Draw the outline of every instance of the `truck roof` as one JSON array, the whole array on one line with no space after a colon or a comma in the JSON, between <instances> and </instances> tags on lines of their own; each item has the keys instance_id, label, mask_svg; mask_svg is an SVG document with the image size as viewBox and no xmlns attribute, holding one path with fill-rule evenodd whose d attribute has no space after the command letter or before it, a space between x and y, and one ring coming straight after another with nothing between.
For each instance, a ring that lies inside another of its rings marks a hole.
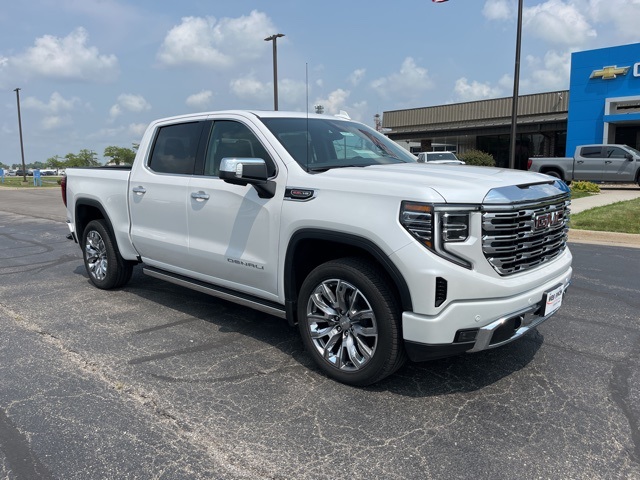
<instances>
[{"instance_id":1,"label":"truck roof","mask_svg":"<svg viewBox=\"0 0 640 480\"><path fill-rule=\"evenodd\" d=\"M206 111L167 117L154 120L154 122L161 122L192 118L197 117L203 117L209 115L218 115L223 114L247 116L252 115L261 118L320 118L336 120L336 119L347 120L352 120L346 112L341 111L340 114L333 115L325 114L318 114L314 112L307 112L263 110L239 110L234 109L232 110Z\"/></svg>"}]
</instances>

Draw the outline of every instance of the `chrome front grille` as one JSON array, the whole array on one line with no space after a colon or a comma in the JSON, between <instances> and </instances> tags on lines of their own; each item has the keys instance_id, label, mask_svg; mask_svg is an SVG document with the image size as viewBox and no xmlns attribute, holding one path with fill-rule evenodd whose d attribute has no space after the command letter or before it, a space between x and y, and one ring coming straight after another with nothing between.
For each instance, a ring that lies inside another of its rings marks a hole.
<instances>
[{"instance_id":1,"label":"chrome front grille","mask_svg":"<svg viewBox=\"0 0 640 480\"><path fill-rule=\"evenodd\" d=\"M566 247L568 229L570 200L568 194L561 197L543 202L512 205L488 205L483 208L482 229L483 233L482 246L485 257L495 270L501 275L509 275L526 271L560 255Z\"/></svg>"}]
</instances>

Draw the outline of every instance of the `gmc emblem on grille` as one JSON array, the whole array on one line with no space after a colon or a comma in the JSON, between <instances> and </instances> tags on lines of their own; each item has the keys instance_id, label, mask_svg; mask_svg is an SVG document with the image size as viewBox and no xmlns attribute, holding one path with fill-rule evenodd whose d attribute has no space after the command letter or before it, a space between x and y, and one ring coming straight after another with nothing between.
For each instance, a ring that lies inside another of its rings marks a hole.
<instances>
[{"instance_id":1,"label":"gmc emblem on grille","mask_svg":"<svg viewBox=\"0 0 640 480\"><path fill-rule=\"evenodd\" d=\"M556 212L543 213L534 215L534 229L537 230L545 229L559 224L563 221L563 211L554 211Z\"/></svg>"}]
</instances>

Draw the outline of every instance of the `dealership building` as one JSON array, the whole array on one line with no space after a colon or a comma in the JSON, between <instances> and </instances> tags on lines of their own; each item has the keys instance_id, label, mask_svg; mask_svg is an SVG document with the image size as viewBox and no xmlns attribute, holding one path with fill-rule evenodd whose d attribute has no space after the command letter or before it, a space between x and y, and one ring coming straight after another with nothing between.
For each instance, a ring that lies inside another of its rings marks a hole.
<instances>
[{"instance_id":1,"label":"dealership building","mask_svg":"<svg viewBox=\"0 0 640 480\"><path fill-rule=\"evenodd\" d=\"M572 156L577 145L596 143L620 143L640 148L640 43L634 44L573 53L571 59L570 89L566 90L519 96L518 103L516 150L516 167L525 169L527 158L534 156ZM387 136L414 152L440 150L463 152L472 149L478 149L493 154L498 166L508 167L512 108L512 97L384 112L382 126Z\"/></svg>"}]
</instances>

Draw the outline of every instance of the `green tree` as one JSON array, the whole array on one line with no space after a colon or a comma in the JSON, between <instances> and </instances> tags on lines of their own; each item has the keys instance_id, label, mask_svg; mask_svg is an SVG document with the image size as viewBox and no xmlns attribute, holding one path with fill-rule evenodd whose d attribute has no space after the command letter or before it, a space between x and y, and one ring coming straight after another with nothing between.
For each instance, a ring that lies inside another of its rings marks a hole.
<instances>
[{"instance_id":1,"label":"green tree","mask_svg":"<svg viewBox=\"0 0 640 480\"><path fill-rule=\"evenodd\" d=\"M99 166L100 163L97 159L97 155L94 151L86 149L82 149L78 154L69 153L65 156L65 160L64 164L65 168L68 167L84 167Z\"/></svg>"},{"instance_id":2,"label":"green tree","mask_svg":"<svg viewBox=\"0 0 640 480\"><path fill-rule=\"evenodd\" d=\"M26 163L26 168L29 169L41 169L45 168L45 163L37 161L38 162L34 162L27 164Z\"/></svg>"},{"instance_id":3,"label":"green tree","mask_svg":"<svg viewBox=\"0 0 640 480\"><path fill-rule=\"evenodd\" d=\"M109 146L104 149L104 157L110 158L111 160L109 163L113 162L115 165L126 164L132 164L136 154L134 150L125 147Z\"/></svg>"},{"instance_id":4,"label":"green tree","mask_svg":"<svg viewBox=\"0 0 640 480\"><path fill-rule=\"evenodd\" d=\"M46 160L45 165L47 168L56 169L61 169L65 167L65 163L64 159L63 159L57 155L53 156L55 157L51 157Z\"/></svg>"}]
</instances>

